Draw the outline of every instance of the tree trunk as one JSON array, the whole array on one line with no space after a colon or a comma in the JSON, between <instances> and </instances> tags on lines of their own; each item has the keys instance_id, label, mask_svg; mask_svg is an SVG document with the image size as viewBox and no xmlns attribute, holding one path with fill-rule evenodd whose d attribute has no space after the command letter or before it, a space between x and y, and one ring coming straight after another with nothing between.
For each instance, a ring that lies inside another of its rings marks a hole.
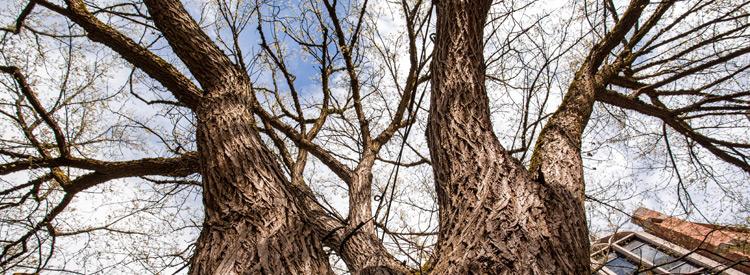
<instances>
[{"instance_id":1,"label":"tree trunk","mask_svg":"<svg viewBox=\"0 0 750 275\"><path fill-rule=\"evenodd\" d=\"M365 153L360 162L352 174L352 179L349 183L350 192L349 203L349 212L346 226L332 234L337 246L336 250L355 274L403 274L407 272L405 265L399 262L386 250L376 232L372 209L372 170L376 157L375 151Z\"/></svg>"},{"instance_id":2,"label":"tree trunk","mask_svg":"<svg viewBox=\"0 0 750 275\"><path fill-rule=\"evenodd\" d=\"M324 244L336 252L346 264L352 274L367 275L375 274L390 275L405 274L407 270L406 266L397 260L387 251L382 242L377 236L372 220L368 218L361 222L354 222L358 220L351 217L342 222L332 217L318 204L307 186L302 183L298 187L307 189L301 192L306 194L299 196L305 199L306 215L307 221L318 234ZM372 175L365 175L355 174L352 181L360 184L365 184L359 181L367 178L371 181ZM367 169L362 173L368 173L372 169ZM371 214L369 207L367 213ZM365 199L370 200L369 195Z\"/></svg>"},{"instance_id":3,"label":"tree trunk","mask_svg":"<svg viewBox=\"0 0 750 275\"><path fill-rule=\"evenodd\" d=\"M204 97L202 106L196 112L198 116L197 139L202 163L203 187L205 214L204 228L197 242L196 251L191 263L190 274L330 274L331 270L320 240L310 226L304 222L304 213L298 206L297 198L271 153L263 144L256 129L252 109L249 85L235 85L232 93L214 92L211 97Z\"/></svg>"},{"instance_id":4,"label":"tree trunk","mask_svg":"<svg viewBox=\"0 0 750 275\"><path fill-rule=\"evenodd\" d=\"M406 274L407 270L404 264L396 260L384 247L381 240L372 232L363 232L360 228L355 231L350 227L346 227L336 231L326 243L332 245L338 245L335 249L352 273L356 275L393 275ZM340 244L345 241L343 245Z\"/></svg>"},{"instance_id":5,"label":"tree trunk","mask_svg":"<svg viewBox=\"0 0 750 275\"><path fill-rule=\"evenodd\" d=\"M442 0L437 3L437 38L433 55L431 104L427 138L432 159L440 210L439 223L440 229L433 274L465 274L470 272L482 274L589 274L588 240L582 202L578 195L549 183L542 177L535 178L503 148L493 132L490 120L489 104L484 82L485 67L483 59L483 29L491 0L474 1ZM581 158L571 154L570 158Z\"/></svg>"}]
</instances>

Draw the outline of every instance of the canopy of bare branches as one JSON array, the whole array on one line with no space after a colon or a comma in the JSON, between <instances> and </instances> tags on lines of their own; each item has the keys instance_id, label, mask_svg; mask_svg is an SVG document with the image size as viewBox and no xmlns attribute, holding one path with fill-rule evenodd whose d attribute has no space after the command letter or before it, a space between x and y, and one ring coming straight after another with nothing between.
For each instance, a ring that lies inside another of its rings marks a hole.
<instances>
[{"instance_id":1,"label":"canopy of bare branches","mask_svg":"<svg viewBox=\"0 0 750 275\"><path fill-rule=\"evenodd\" d=\"M588 243L625 226L628 212L642 206L705 223L749 224L750 209L750 1L618 1L439 1L297 0L293 1L239 0L184 1L174 0L11 0L0 8L0 268L3 272L136 273L185 273L232 272L309 273L384 272L388 274L459 273L469 268L512 271L560 266L571 272L588 269Z\"/></svg>"}]
</instances>

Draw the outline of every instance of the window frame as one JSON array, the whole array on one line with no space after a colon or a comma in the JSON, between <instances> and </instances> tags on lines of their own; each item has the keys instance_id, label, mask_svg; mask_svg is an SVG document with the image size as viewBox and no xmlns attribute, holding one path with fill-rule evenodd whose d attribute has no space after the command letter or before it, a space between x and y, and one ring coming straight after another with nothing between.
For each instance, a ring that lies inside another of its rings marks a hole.
<instances>
[{"instance_id":1,"label":"window frame","mask_svg":"<svg viewBox=\"0 0 750 275\"><path fill-rule=\"evenodd\" d=\"M679 260L701 268L696 272L721 272L721 274L736 275L746 275L746 274L732 268L727 268L727 264L731 265L732 263L723 264L702 255L698 254L697 250L689 250L645 232L622 232L619 234L627 234L603 248L591 254L592 257L599 255L607 258L602 264L603 266L593 274L608 275L617 275L612 271L605 264L612 260L611 254L613 253L622 255L624 259L638 266L653 267L649 270L656 274L670 274L668 270L662 267L666 264L655 267L655 264L649 261L623 247L628 242L634 239L638 240L645 244L649 245L661 252L676 258L674 261ZM682 265L679 265L672 268L673 269Z\"/></svg>"}]
</instances>

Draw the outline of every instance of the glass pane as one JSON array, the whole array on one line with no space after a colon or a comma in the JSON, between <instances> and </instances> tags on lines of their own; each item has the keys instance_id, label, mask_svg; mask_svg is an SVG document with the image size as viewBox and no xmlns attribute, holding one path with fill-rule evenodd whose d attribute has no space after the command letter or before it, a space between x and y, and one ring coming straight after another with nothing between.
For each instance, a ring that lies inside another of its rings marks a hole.
<instances>
[{"instance_id":1,"label":"glass pane","mask_svg":"<svg viewBox=\"0 0 750 275\"><path fill-rule=\"evenodd\" d=\"M647 244L644 244L632 250L633 253L639 257L644 260L652 263L663 268L668 269L679 264L680 263L675 262L675 258Z\"/></svg>"},{"instance_id":2,"label":"glass pane","mask_svg":"<svg viewBox=\"0 0 750 275\"><path fill-rule=\"evenodd\" d=\"M618 254L615 254L613 259L608 262L605 266L611 271L618 275L629 275L634 274L637 269L638 271L638 266L632 263L627 260L622 256Z\"/></svg>"},{"instance_id":3,"label":"glass pane","mask_svg":"<svg viewBox=\"0 0 750 275\"><path fill-rule=\"evenodd\" d=\"M621 246L625 249L629 251L632 251L637 248L644 244L643 242L634 238L633 240Z\"/></svg>"},{"instance_id":4,"label":"glass pane","mask_svg":"<svg viewBox=\"0 0 750 275\"><path fill-rule=\"evenodd\" d=\"M685 262L681 262L681 265L673 267L671 270L669 270L671 274L694 274L701 269L701 268L690 263Z\"/></svg>"}]
</instances>

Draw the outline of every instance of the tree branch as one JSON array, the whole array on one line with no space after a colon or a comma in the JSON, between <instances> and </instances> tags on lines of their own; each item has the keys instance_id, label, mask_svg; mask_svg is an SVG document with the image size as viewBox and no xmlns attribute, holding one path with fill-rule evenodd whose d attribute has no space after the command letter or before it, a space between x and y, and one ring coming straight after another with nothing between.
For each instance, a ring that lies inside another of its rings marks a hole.
<instances>
[{"instance_id":1,"label":"tree branch","mask_svg":"<svg viewBox=\"0 0 750 275\"><path fill-rule=\"evenodd\" d=\"M10 66L0 66L0 71L12 75L20 87L22 92L32 106L34 110L53 131L59 152L63 156L68 156L70 153L65 136L56 120L52 118L51 114L47 112L36 95L19 68Z\"/></svg>"},{"instance_id":2,"label":"tree branch","mask_svg":"<svg viewBox=\"0 0 750 275\"><path fill-rule=\"evenodd\" d=\"M597 92L596 97L597 101L622 108L636 111L642 114L654 117L659 118L676 131L695 141L703 147L721 159L734 165L749 173L750 171L750 164L743 160L733 156L717 147L716 143L720 141L710 138L697 132L684 122L673 116L669 110L647 104L635 98L630 98L612 91L602 90Z\"/></svg>"},{"instance_id":3,"label":"tree branch","mask_svg":"<svg viewBox=\"0 0 750 275\"><path fill-rule=\"evenodd\" d=\"M68 7L64 8L43 0L35 0L41 5L66 17L80 26L87 32L86 36L93 41L103 44L119 54L123 58L136 67L142 70L152 78L156 80L169 90L178 100L191 108L195 108L200 98L201 92L199 88L195 86L191 80L186 77L172 65L118 31L102 22L89 12L82 0L67 0Z\"/></svg>"},{"instance_id":4,"label":"tree branch","mask_svg":"<svg viewBox=\"0 0 750 275\"><path fill-rule=\"evenodd\" d=\"M352 170L347 167L335 158L327 151L318 145L305 138L290 126L273 117L261 107L258 106L254 108L255 112L264 122L268 122L270 124L276 129L280 131L297 145L311 153L325 164L342 180L347 183L351 182L352 176Z\"/></svg>"},{"instance_id":5,"label":"tree branch","mask_svg":"<svg viewBox=\"0 0 750 275\"><path fill-rule=\"evenodd\" d=\"M123 177L131 177L147 175L180 176L186 176L198 172L198 157L196 153L189 153L178 157L170 158L146 158L137 160L125 161L105 161L72 157L61 157L52 159L36 158L29 158L0 165L0 175L6 175L14 172L31 169L42 168L69 167L88 170L92 170L103 175L114 176L118 178Z\"/></svg>"},{"instance_id":6,"label":"tree branch","mask_svg":"<svg viewBox=\"0 0 750 275\"><path fill-rule=\"evenodd\" d=\"M17 18L15 22L15 25L9 28L3 28L0 30L11 32L14 34L19 34L21 30L24 26L25 20L31 12L35 6L37 1L31 0L24 8L21 12Z\"/></svg>"},{"instance_id":7,"label":"tree branch","mask_svg":"<svg viewBox=\"0 0 750 275\"><path fill-rule=\"evenodd\" d=\"M144 2L153 18L155 25L164 35L173 50L185 64L204 89L211 90L235 83L240 80L249 82L245 73L240 71L231 61L214 43L206 34L185 9L179 0L145 0Z\"/></svg>"}]
</instances>

